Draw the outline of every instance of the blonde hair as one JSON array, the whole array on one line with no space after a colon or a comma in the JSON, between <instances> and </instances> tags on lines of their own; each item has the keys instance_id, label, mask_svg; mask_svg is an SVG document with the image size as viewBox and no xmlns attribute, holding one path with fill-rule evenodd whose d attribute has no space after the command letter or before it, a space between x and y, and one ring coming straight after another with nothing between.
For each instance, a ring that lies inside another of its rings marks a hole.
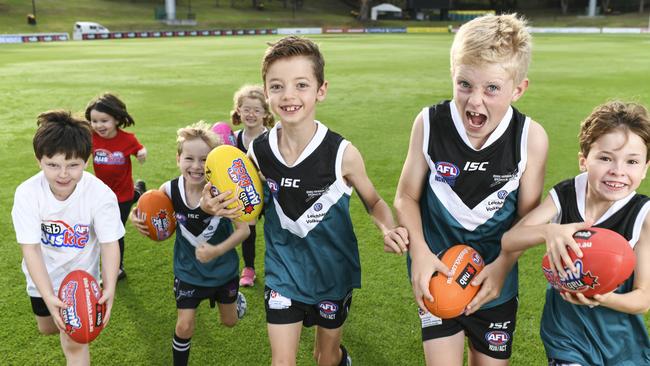
<instances>
[{"instance_id":1,"label":"blonde hair","mask_svg":"<svg viewBox=\"0 0 650 366\"><path fill-rule=\"evenodd\" d=\"M230 114L231 116L231 121L233 125L238 125L242 123L240 114L237 109L242 105L245 98L255 99L260 101L264 109L263 125L267 127L273 127L275 121L265 97L263 87L259 85L244 85L234 94L233 101L233 109Z\"/></svg>"},{"instance_id":2,"label":"blonde hair","mask_svg":"<svg viewBox=\"0 0 650 366\"><path fill-rule=\"evenodd\" d=\"M476 18L461 26L456 34L451 48L450 57L451 73L459 65L477 66L487 64L500 64L510 75L517 85L526 78L531 59L532 47L532 38L526 27L526 20L514 13L502 15L488 15Z\"/></svg>"},{"instance_id":3,"label":"blonde hair","mask_svg":"<svg viewBox=\"0 0 650 366\"><path fill-rule=\"evenodd\" d=\"M183 143L186 141L196 139L198 138L204 141L211 149L217 147L223 143L218 135L215 134L211 129L210 125L203 121L198 122L187 126L177 130L177 152L180 156L183 150Z\"/></svg>"},{"instance_id":4,"label":"blonde hair","mask_svg":"<svg viewBox=\"0 0 650 366\"><path fill-rule=\"evenodd\" d=\"M580 150L584 157L588 156L592 144L602 136L611 132L619 128L637 135L643 140L647 150L646 155L646 162L650 157L650 117L646 108L639 103L618 101L614 100L603 104L596 107L591 113L581 124L579 138Z\"/></svg>"}]
</instances>

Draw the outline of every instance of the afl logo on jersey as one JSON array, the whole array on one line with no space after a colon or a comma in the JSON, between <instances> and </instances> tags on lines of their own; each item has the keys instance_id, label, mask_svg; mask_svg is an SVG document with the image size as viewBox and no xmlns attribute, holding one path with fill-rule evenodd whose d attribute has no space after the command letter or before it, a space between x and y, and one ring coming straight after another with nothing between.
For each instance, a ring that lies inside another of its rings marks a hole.
<instances>
[{"instance_id":1,"label":"afl logo on jersey","mask_svg":"<svg viewBox=\"0 0 650 366\"><path fill-rule=\"evenodd\" d=\"M435 180L446 183L451 186L455 186L455 181L458 176L460 172L457 166L451 163L447 162L438 162L435 164L436 168L436 173Z\"/></svg>"},{"instance_id":2,"label":"afl logo on jersey","mask_svg":"<svg viewBox=\"0 0 650 366\"><path fill-rule=\"evenodd\" d=\"M273 180L269 178L267 178L266 181L270 191L271 191L271 193L275 194L278 192L279 188L278 183Z\"/></svg>"}]
</instances>

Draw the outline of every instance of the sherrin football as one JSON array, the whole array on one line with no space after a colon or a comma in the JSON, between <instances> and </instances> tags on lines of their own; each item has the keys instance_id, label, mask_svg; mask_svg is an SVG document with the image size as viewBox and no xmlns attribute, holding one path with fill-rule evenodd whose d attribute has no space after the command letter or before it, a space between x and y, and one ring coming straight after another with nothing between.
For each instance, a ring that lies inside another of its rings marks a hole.
<instances>
[{"instance_id":1,"label":"sherrin football","mask_svg":"<svg viewBox=\"0 0 650 366\"><path fill-rule=\"evenodd\" d=\"M88 343L94 340L99 334L103 328L103 323L105 312L105 305L97 303L102 295L102 291L99 285L93 276L87 272L82 270L74 270L67 275L63 280L59 289L58 296L65 305L61 310L61 316L65 324L65 331L76 343Z\"/></svg>"},{"instance_id":2,"label":"sherrin football","mask_svg":"<svg viewBox=\"0 0 650 366\"><path fill-rule=\"evenodd\" d=\"M257 171L250 159L240 150L234 146L226 145L220 145L212 150L207 157L205 165L205 172L207 180L215 187L218 192L213 192L214 195L228 190L232 191L237 200L243 208L242 215L236 220L246 222L256 219L261 212L263 203L263 195L262 184ZM237 201L231 205L227 208L233 208L237 206Z\"/></svg>"},{"instance_id":3,"label":"sherrin football","mask_svg":"<svg viewBox=\"0 0 650 366\"><path fill-rule=\"evenodd\" d=\"M585 230L578 231L572 236L583 252L583 258L578 258L572 250L567 248L574 265L578 270L580 274L573 274L565 267L568 277L564 279L552 273L548 256L544 255L542 262L543 273L549 283L560 292L581 293L587 297L592 297L597 294L603 294L613 291L633 273L636 262L636 258L630 243L621 235L611 230L602 228L593 227Z\"/></svg>"},{"instance_id":4,"label":"sherrin football","mask_svg":"<svg viewBox=\"0 0 650 366\"><path fill-rule=\"evenodd\" d=\"M475 276L479 274L485 265L484 261L480 254L473 248L464 244L460 244L450 247L445 251L440 259L450 270L452 275L448 277L438 272L434 273L430 281L429 289L434 299L433 303L424 298L425 307L434 315L442 319L447 319L456 317L462 314L467 306L481 287L473 286L471 283Z\"/></svg>"},{"instance_id":5,"label":"sherrin football","mask_svg":"<svg viewBox=\"0 0 650 366\"><path fill-rule=\"evenodd\" d=\"M140 197L137 204L137 209L142 217L143 217L148 228L150 240L158 241L162 241L170 237L173 233L176 227L176 222L175 213L171 200L163 191L157 190L149 190Z\"/></svg>"}]
</instances>

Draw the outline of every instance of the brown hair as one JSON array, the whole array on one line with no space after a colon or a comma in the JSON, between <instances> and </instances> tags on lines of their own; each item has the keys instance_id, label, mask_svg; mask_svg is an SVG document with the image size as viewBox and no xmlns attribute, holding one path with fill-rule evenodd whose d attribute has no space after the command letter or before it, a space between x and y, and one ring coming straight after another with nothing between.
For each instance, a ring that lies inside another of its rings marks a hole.
<instances>
[{"instance_id":1,"label":"brown hair","mask_svg":"<svg viewBox=\"0 0 650 366\"><path fill-rule=\"evenodd\" d=\"M203 121L198 122L184 127L177 130L177 152L180 156L183 150L183 143L186 141L198 138L204 141L211 149L217 147L223 143L218 135L215 134L207 123Z\"/></svg>"},{"instance_id":2,"label":"brown hair","mask_svg":"<svg viewBox=\"0 0 650 366\"><path fill-rule=\"evenodd\" d=\"M116 96L110 93L104 93L91 100L88 104L85 111L85 116L86 120L91 121L91 111L95 110L99 112L105 113L113 117L118 122L116 127L120 128L127 127L135 124L134 120L128 112L125 104Z\"/></svg>"},{"instance_id":3,"label":"brown hair","mask_svg":"<svg viewBox=\"0 0 650 366\"><path fill-rule=\"evenodd\" d=\"M532 38L526 27L526 21L515 14L487 15L476 18L461 26L454 38L450 53L450 62L452 74L458 65L470 65L474 66L486 64L500 64L509 74L517 85L526 78L532 54Z\"/></svg>"},{"instance_id":4,"label":"brown hair","mask_svg":"<svg viewBox=\"0 0 650 366\"><path fill-rule=\"evenodd\" d=\"M230 114L231 116L231 121L233 125L238 125L242 123L240 114L237 109L242 105L245 98L256 99L260 101L264 109L263 125L267 127L273 127L275 120L273 115L270 111L269 106L266 100L263 87L258 85L244 85L234 94L233 101L233 109Z\"/></svg>"},{"instance_id":5,"label":"brown hair","mask_svg":"<svg viewBox=\"0 0 650 366\"><path fill-rule=\"evenodd\" d=\"M604 104L597 106L585 120L581 124L579 139L580 149L583 156L587 156L593 143L602 136L613 131L615 129L620 128L635 134L639 136L644 142L647 148L646 161L650 158L650 118L648 114L648 110L641 104L632 102L611 101Z\"/></svg>"},{"instance_id":6,"label":"brown hair","mask_svg":"<svg viewBox=\"0 0 650 366\"><path fill-rule=\"evenodd\" d=\"M91 153L92 143L92 132L90 124L86 121L82 119L73 117L71 112L62 110L51 110L39 114L37 118L37 123L38 127L33 139L33 147L37 159L41 160L43 156L52 157L57 154L65 154L65 159L80 158L87 161Z\"/></svg>"},{"instance_id":7,"label":"brown hair","mask_svg":"<svg viewBox=\"0 0 650 366\"><path fill-rule=\"evenodd\" d=\"M266 77L268 70L273 63L281 59L299 56L304 56L309 58L312 62L314 74L317 80L319 89L324 83L324 71L325 61L317 45L312 41L305 38L294 36L287 36L274 43L269 43L262 62L262 79L266 87Z\"/></svg>"}]
</instances>

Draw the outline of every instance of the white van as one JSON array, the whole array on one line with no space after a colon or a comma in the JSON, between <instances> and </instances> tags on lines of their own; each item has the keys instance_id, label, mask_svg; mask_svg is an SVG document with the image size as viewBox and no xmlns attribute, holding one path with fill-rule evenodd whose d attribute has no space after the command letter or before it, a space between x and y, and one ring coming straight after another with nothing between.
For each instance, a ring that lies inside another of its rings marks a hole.
<instances>
[{"instance_id":1,"label":"white van","mask_svg":"<svg viewBox=\"0 0 650 366\"><path fill-rule=\"evenodd\" d=\"M108 34L109 30L103 26L97 23L93 22L80 21L75 23L73 30L73 40L83 40L83 34Z\"/></svg>"}]
</instances>

